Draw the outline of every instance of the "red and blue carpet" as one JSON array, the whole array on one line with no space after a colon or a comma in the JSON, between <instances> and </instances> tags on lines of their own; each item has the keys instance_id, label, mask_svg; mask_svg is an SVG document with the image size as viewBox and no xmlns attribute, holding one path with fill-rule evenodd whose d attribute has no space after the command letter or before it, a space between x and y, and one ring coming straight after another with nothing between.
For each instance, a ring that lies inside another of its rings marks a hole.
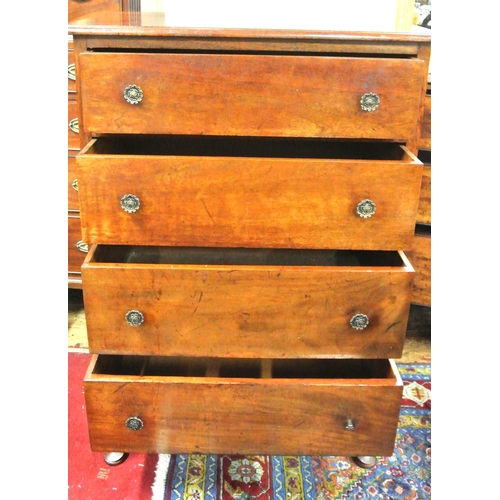
<instances>
[{"instance_id":1,"label":"red and blue carpet","mask_svg":"<svg viewBox=\"0 0 500 500\"><path fill-rule=\"evenodd\" d=\"M358 467L348 457L330 456L242 456L185 454L177 455L160 455L154 487L154 500L299 500L375 499L380 500L400 499L425 500L431 498L431 417L431 377L430 364L398 364L405 387L396 441L393 455L380 459L375 467L367 470Z\"/></svg>"},{"instance_id":2,"label":"red and blue carpet","mask_svg":"<svg viewBox=\"0 0 500 500\"><path fill-rule=\"evenodd\" d=\"M131 454L123 464L111 468L104 462L102 453L93 453L90 449L87 427L82 381L91 356L84 353L68 353L68 500L75 500L164 500L258 500L305 500L368 499L372 500L409 499L427 500L431 498L430 455L431 373L429 364L398 364L405 387L396 442L393 455L379 460L375 468L366 470L358 467L347 457L319 456L256 456Z\"/></svg>"}]
</instances>

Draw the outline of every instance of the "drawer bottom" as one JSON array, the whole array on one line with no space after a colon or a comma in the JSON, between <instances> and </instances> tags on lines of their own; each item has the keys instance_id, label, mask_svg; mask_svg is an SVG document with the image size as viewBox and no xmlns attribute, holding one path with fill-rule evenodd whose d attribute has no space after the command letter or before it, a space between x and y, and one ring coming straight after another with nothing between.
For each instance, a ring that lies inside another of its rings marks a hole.
<instances>
[{"instance_id":1,"label":"drawer bottom","mask_svg":"<svg viewBox=\"0 0 500 500\"><path fill-rule=\"evenodd\" d=\"M176 453L297 455L362 455L387 456L392 454L397 429L403 384L393 360L237 360L206 358L188 358L94 355L85 378L84 385L91 446L93 451Z\"/></svg>"}]
</instances>

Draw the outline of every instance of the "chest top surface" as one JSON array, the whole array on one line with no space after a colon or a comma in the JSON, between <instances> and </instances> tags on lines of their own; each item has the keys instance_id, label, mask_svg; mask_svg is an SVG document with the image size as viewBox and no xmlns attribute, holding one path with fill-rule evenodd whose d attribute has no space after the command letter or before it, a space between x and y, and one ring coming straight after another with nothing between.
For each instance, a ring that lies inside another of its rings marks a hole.
<instances>
[{"instance_id":1,"label":"chest top surface","mask_svg":"<svg viewBox=\"0 0 500 500\"><path fill-rule=\"evenodd\" d=\"M209 50L267 50L299 52L362 53L400 54L410 57L418 55L420 48L430 45L430 34L418 32L369 31L370 25L362 22L355 24L338 18L326 20L316 14L312 17L296 10L282 12L266 11L266 15L256 16L254 11L246 16L229 14L217 16L213 13L205 12L188 14L185 8L180 12L122 12L100 11L75 21L67 27L70 35L87 38L87 48L104 46L115 47L131 47L155 49L180 47L190 49L203 48Z\"/></svg>"}]
</instances>

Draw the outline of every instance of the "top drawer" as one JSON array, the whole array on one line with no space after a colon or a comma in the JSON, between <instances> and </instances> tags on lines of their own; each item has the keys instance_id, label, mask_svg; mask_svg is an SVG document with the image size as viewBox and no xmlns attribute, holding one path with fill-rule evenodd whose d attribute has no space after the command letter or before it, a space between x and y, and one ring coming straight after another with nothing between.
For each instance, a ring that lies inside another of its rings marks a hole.
<instances>
[{"instance_id":1,"label":"top drawer","mask_svg":"<svg viewBox=\"0 0 500 500\"><path fill-rule=\"evenodd\" d=\"M109 53L87 52L80 55L79 66L85 131L92 133L127 133L262 136L366 138L406 140L414 136L420 111L425 64L423 60L398 58L343 57L230 54L138 53ZM139 96L140 102L132 104L125 99L124 92L133 85L132 98ZM363 110L362 101L368 106L379 103L373 111Z\"/></svg>"}]
</instances>

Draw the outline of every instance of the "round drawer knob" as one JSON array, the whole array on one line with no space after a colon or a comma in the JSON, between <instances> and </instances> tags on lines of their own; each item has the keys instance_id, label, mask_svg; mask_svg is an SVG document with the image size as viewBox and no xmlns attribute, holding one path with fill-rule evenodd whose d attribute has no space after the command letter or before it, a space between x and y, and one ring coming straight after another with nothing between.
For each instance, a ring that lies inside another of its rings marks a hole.
<instances>
[{"instance_id":1,"label":"round drawer knob","mask_svg":"<svg viewBox=\"0 0 500 500\"><path fill-rule=\"evenodd\" d=\"M371 112L375 110L379 107L380 103L380 98L376 93L370 92L363 95L360 100L361 109L364 111Z\"/></svg>"},{"instance_id":2,"label":"round drawer knob","mask_svg":"<svg viewBox=\"0 0 500 500\"><path fill-rule=\"evenodd\" d=\"M352 431L353 429L354 431L354 424L352 420L348 418L345 426L346 430Z\"/></svg>"},{"instance_id":3,"label":"round drawer knob","mask_svg":"<svg viewBox=\"0 0 500 500\"><path fill-rule=\"evenodd\" d=\"M139 198L134 195L130 194L127 194L121 198L120 203L121 207L125 212L132 213L136 212L139 208L140 206L140 202Z\"/></svg>"},{"instance_id":4,"label":"round drawer knob","mask_svg":"<svg viewBox=\"0 0 500 500\"><path fill-rule=\"evenodd\" d=\"M88 253L89 249L88 246L89 245L81 240L79 240L75 245L75 246L79 252Z\"/></svg>"},{"instance_id":5,"label":"round drawer knob","mask_svg":"<svg viewBox=\"0 0 500 500\"><path fill-rule=\"evenodd\" d=\"M127 102L131 104L137 104L141 102L143 98L143 92L141 88L139 86L135 85L128 85L124 90L124 97Z\"/></svg>"},{"instance_id":6,"label":"round drawer knob","mask_svg":"<svg viewBox=\"0 0 500 500\"><path fill-rule=\"evenodd\" d=\"M365 199L358 203L357 208L356 210L358 215L363 218L369 218L373 216L375 214L376 210L376 204L372 201L368 199Z\"/></svg>"},{"instance_id":7,"label":"round drawer knob","mask_svg":"<svg viewBox=\"0 0 500 500\"><path fill-rule=\"evenodd\" d=\"M77 134L79 133L79 125L78 118L75 118L71 120L68 125L71 131Z\"/></svg>"},{"instance_id":8,"label":"round drawer knob","mask_svg":"<svg viewBox=\"0 0 500 500\"><path fill-rule=\"evenodd\" d=\"M127 428L133 431L136 431L141 429L145 426L144 425L143 421L138 417L134 416L135 417L130 417L126 420L125 424Z\"/></svg>"},{"instance_id":9,"label":"round drawer knob","mask_svg":"<svg viewBox=\"0 0 500 500\"><path fill-rule=\"evenodd\" d=\"M75 63L68 65L68 79L75 81L76 81L76 74Z\"/></svg>"},{"instance_id":10,"label":"round drawer knob","mask_svg":"<svg viewBox=\"0 0 500 500\"><path fill-rule=\"evenodd\" d=\"M140 311L136 310L131 310L126 313L125 318L128 324L135 327L140 326L144 321L144 317L142 313Z\"/></svg>"},{"instance_id":11,"label":"round drawer knob","mask_svg":"<svg viewBox=\"0 0 500 500\"><path fill-rule=\"evenodd\" d=\"M368 325L369 323L369 319L367 315L363 314L356 314L351 318L350 323L350 324L352 328L357 330L361 330L365 329Z\"/></svg>"}]
</instances>

